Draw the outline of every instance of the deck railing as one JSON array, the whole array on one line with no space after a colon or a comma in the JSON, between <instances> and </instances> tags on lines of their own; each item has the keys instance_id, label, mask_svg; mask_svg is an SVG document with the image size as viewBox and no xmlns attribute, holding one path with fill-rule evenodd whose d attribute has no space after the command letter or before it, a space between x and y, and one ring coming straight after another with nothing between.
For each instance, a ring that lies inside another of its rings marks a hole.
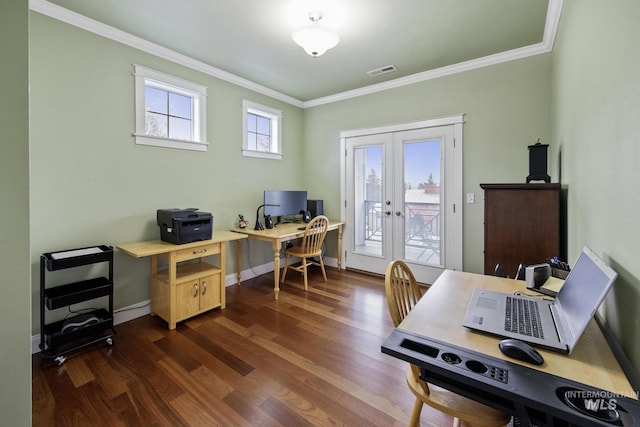
<instances>
[{"instance_id":1,"label":"deck railing","mask_svg":"<svg viewBox=\"0 0 640 427\"><path fill-rule=\"evenodd\" d=\"M433 252L438 253L440 248L440 227L441 225L440 204L407 202L405 204L405 245L410 247L431 249ZM382 202L378 201L364 200L364 209L365 240L373 242L381 242L382 238L382 234L383 218L385 214Z\"/></svg>"}]
</instances>

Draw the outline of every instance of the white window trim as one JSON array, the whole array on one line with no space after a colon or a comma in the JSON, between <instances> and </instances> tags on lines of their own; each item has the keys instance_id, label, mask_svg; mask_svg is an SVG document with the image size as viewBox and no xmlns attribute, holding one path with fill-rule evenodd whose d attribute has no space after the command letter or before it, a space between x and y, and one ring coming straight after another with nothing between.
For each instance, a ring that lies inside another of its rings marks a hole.
<instances>
[{"instance_id":1,"label":"white window trim","mask_svg":"<svg viewBox=\"0 0 640 427\"><path fill-rule=\"evenodd\" d=\"M206 107L207 87L196 83L149 69L138 65L134 65L135 87L135 130L134 134L136 144L199 151L207 151L209 145L206 141ZM157 86L162 89L169 88L173 91L191 97L194 103L193 114L193 141L145 135L145 85Z\"/></svg>"},{"instance_id":2,"label":"white window trim","mask_svg":"<svg viewBox=\"0 0 640 427\"><path fill-rule=\"evenodd\" d=\"M281 137L282 119L282 111L266 106L247 100L243 100L242 107L243 135L243 141L242 154L246 157L253 157L280 160L282 159L282 141ZM247 113L252 113L268 117L275 123L272 136L272 144L275 139L277 151L266 152L248 149L248 142L247 137L248 133L247 118Z\"/></svg>"}]
</instances>

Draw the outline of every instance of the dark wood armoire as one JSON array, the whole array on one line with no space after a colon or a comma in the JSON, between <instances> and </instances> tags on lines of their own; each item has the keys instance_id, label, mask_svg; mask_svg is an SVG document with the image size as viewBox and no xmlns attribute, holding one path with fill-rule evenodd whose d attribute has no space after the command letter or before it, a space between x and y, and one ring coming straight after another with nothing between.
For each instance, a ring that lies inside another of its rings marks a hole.
<instances>
[{"instance_id":1,"label":"dark wood armoire","mask_svg":"<svg viewBox=\"0 0 640 427\"><path fill-rule=\"evenodd\" d=\"M502 264L508 277L514 278L520 263L531 265L546 262L550 257L561 256L560 249L560 184L534 184L479 184L484 191L484 274L494 274L496 264Z\"/></svg>"}]
</instances>

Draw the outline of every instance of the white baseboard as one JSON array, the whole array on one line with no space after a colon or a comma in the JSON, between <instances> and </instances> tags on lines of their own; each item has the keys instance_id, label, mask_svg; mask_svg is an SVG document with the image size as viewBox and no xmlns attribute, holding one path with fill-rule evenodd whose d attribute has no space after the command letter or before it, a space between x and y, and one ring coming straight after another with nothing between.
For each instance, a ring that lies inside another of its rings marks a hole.
<instances>
[{"instance_id":1,"label":"white baseboard","mask_svg":"<svg viewBox=\"0 0 640 427\"><path fill-rule=\"evenodd\" d=\"M127 307L121 308L114 311L114 326L118 325L143 316L150 314L150 300L145 300ZM247 280L273 271L273 263L270 262L241 272L241 280ZM31 337L31 353L34 354L40 352L40 334ZM225 275L225 287L237 284L237 277L235 273ZM323 257L326 266L337 267L337 259L333 258Z\"/></svg>"}]
</instances>

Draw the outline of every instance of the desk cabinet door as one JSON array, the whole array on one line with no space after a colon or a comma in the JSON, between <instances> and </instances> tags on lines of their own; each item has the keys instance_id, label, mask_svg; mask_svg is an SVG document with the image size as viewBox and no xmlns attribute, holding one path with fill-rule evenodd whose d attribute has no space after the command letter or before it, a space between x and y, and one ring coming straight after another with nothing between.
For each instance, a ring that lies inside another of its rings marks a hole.
<instances>
[{"instance_id":1,"label":"desk cabinet door","mask_svg":"<svg viewBox=\"0 0 640 427\"><path fill-rule=\"evenodd\" d=\"M178 284L176 287L176 297L177 301L176 308L176 316L178 321L192 316L199 312L200 288L200 280L193 280Z\"/></svg>"},{"instance_id":2,"label":"desk cabinet door","mask_svg":"<svg viewBox=\"0 0 640 427\"><path fill-rule=\"evenodd\" d=\"M191 317L201 312L221 306L221 281L220 274L213 274L207 276L178 284L176 288L176 316L178 321Z\"/></svg>"},{"instance_id":3,"label":"desk cabinet door","mask_svg":"<svg viewBox=\"0 0 640 427\"><path fill-rule=\"evenodd\" d=\"M220 274L216 274L207 276L200 279L200 311L211 309L221 305L221 281Z\"/></svg>"}]
</instances>

